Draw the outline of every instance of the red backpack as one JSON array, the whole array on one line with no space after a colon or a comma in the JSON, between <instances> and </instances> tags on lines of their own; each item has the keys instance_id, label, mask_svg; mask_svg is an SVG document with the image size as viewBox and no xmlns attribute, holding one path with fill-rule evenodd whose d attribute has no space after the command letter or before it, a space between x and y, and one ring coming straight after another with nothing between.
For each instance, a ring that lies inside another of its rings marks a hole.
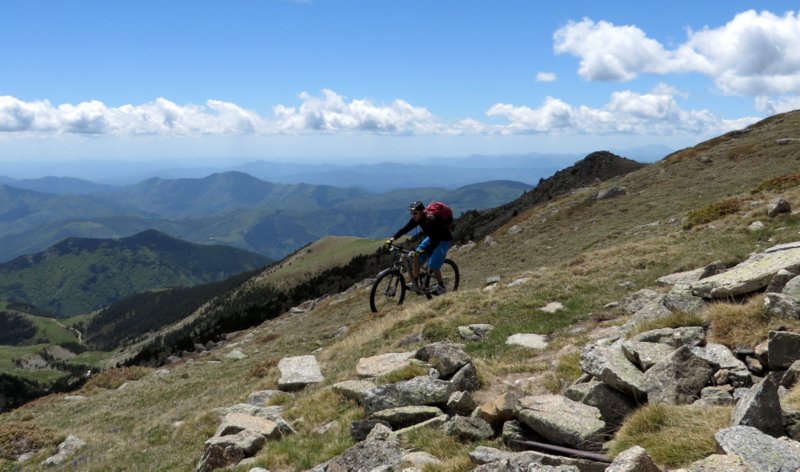
<instances>
[{"instance_id":1,"label":"red backpack","mask_svg":"<svg viewBox=\"0 0 800 472\"><path fill-rule=\"evenodd\" d=\"M453 227L453 215L452 211L449 206L441 202L433 201L428 204L424 210L425 214L433 216L436 220L444 222L448 226Z\"/></svg>"}]
</instances>

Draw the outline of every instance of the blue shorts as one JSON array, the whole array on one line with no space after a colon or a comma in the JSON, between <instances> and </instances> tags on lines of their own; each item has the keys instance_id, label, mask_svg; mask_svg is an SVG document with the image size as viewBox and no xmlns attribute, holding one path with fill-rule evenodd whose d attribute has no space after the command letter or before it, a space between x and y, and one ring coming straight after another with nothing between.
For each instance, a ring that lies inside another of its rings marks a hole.
<instances>
[{"instance_id":1,"label":"blue shorts","mask_svg":"<svg viewBox=\"0 0 800 472\"><path fill-rule=\"evenodd\" d=\"M428 267L435 270L439 270L443 264L447 253L451 245L451 241L439 241L439 243L430 255L427 249L431 242L429 237L425 237L424 239L417 248L417 250L420 254L419 259L421 264L425 264L426 259L428 262Z\"/></svg>"}]
</instances>

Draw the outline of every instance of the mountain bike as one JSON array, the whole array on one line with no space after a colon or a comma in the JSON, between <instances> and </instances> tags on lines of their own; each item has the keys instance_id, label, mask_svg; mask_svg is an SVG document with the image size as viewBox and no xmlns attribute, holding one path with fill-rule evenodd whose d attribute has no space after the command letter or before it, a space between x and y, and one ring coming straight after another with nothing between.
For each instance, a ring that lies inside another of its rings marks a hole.
<instances>
[{"instance_id":1,"label":"mountain bike","mask_svg":"<svg viewBox=\"0 0 800 472\"><path fill-rule=\"evenodd\" d=\"M407 272L411 278L413 263L415 255L414 251L407 251L398 246L392 244L388 247L390 252L397 253L397 258L392 266L381 271L376 277L370 293L370 307L373 312L377 312L385 307L402 304L405 298L406 291L414 291L406 286L406 280L403 273ZM429 299L436 295L433 292L437 284L436 278L425 264L420 269L416 294L424 295ZM444 284L447 292L458 290L459 284L459 269L455 262L446 258L441 268Z\"/></svg>"}]
</instances>

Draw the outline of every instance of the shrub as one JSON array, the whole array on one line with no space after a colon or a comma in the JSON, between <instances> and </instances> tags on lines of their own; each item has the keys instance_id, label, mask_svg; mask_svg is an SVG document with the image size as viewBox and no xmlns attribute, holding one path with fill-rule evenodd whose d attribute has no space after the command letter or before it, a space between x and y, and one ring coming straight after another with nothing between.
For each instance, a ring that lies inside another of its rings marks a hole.
<instances>
[{"instance_id":1,"label":"shrub","mask_svg":"<svg viewBox=\"0 0 800 472\"><path fill-rule=\"evenodd\" d=\"M779 192L800 185L800 173L790 173L765 180L760 183L756 188L751 191L751 193L757 193L763 191L775 191Z\"/></svg>"},{"instance_id":2,"label":"shrub","mask_svg":"<svg viewBox=\"0 0 800 472\"><path fill-rule=\"evenodd\" d=\"M719 219L727 215L736 213L742 208L742 200L738 198L732 198L712 203L702 208L691 211L688 214L684 229L689 229L695 226L711 222Z\"/></svg>"},{"instance_id":3,"label":"shrub","mask_svg":"<svg viewBox=\"0 0 800 472\"><path fill-rule=\"evenodd\" d=\"M11 460L15 460L18 456L27 452L35 451L47 447L56 446L59 442L59 438L54 431L46 428L39 427L32 423L24 422L15 422L0 425L0 457Z\"/></svg>"},{"instance_id":4,"label":"shrub","mask_svg":"<svg viewBox=\"0 0 800 472\"><path fill-rule=\"evenodd\" d=\"M89 390L96 388L113 390L118 388L126 382L138 380L150 374L153 370L152 368L136 366L126 367L110 369L102 372L96 376L91 378L86 384L85 388Z\"/></svg>"},{"instance_id":5,"label":"shrub","mask_svg":"<svg viewBox=\"0 0 800 472\"><path fill-rule=\"evenodd\" d=\"M717 452L717 445L713 435L719 430L729 426L731 407L700 407L657 404L644 406L628 417L616 436L609 453L614 456L635 445L645 448L656 463L672 468L687 465Z\"/></svg>"}]
</instances>

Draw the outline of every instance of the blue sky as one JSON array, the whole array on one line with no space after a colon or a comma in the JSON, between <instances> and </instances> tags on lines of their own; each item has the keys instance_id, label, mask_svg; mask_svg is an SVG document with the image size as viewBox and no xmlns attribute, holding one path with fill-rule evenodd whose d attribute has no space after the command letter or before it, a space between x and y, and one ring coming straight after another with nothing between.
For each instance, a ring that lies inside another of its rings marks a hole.
<instances>
[{"instance_id":1,"label":"blue sky","mask_svg":"<svg viewBox=\"0 0 800 472\"><path fill-rule=\"evenodd\" d=\"M774 113L800 108L800 24L796 1L764 1L753 11L750 2L729 1L611 2L581 1L287 1L67 1L5 0L0 23L0 176L5 163L80 159L215 162L250 160L395 160L479 154L586 153L601 149L622 150L655 143L677 149L752 123Z\"/></svg>"}]
</instances>

